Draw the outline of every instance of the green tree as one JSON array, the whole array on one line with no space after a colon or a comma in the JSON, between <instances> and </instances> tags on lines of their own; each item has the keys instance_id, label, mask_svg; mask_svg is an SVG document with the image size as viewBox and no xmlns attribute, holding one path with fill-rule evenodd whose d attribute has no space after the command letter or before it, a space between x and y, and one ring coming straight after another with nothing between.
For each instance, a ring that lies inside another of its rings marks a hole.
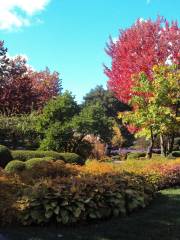
<instances>
[{"instance_id":1,"label":"green tree","mask_svg":"<svg viewBox=\"0 0 180 240\"><path fill-rule=\"evenodd\" d=\"M160 136L161 142L161 153L165 155L171 152L173 148L173 141L174 133L178 130L179 124L179 99L180 87L179 83L180 77L180 72L176 65L170 66L156 65L152 70L152 74L153 78L152 81L149 81L147 76L145 73L141 73L133 77L134 85L132 94L132 98L129 103L134 107L132 112L121 113L119 117L123 117L123 121L129 124L133 124L137 131L136 136L144 136L148 139L150 139L150 145L147 152L147 157L151 158L155 139L158 136Z\"/></svg>"},{"instance_id":2,"label":"green tree","mask_svg":"<svg viewBox=\"0 0 180 240\"><path fill-rule=\"evenodd\" d=\"M61 95L60 95L49 101L43 109L41 117L39 124L39 130L42 131L46 131L46 128L53 124L57 122L59 122L62 124L63 124L70 121L74 115L79 113L80 109L80 108L75 100L75 99L70 92L66 91L66 92Z\"/></svg>"},{"instance_id":3,"label":"green tree","mask_svg":"<svg viewBox=\"0 0 180 240\"><path fill-rule=\"evenodd\" d=\"M40 118L39 129L42 135L41 149L47 150L66 151L75 152L79 153L79 148L86 145L90 149L89 145L85 139L88 134L92 134L99 137L102 141L109 141L112 136L112 123L111 119L106 116L104 109L100 103L90 104L84 105L81 109L75 101L73 96L69 92L65 92L64 94L51 101L46 105Z\"/></svg>"},{"instance_id":4,"label":"green tree","mask_svg":"<svg viewBox=\"0 0 180 240\"><path fill-rule=\"evenodd\" d=\"M92 134L98 137L104 142L110 142L113 134L113 120L106 115L104 107L98 102L94 102L96 103L90 103L84 106L81 111L79 115L75 116L72 121L77 139L77 143L79 143L83 140L86 135Z\"/></svg>"},{"instance_id":5,"label":"green tree","mask_svg":"<svg viewBox=\"0 0 180 240\"><path fill-rule=\"evenodd\" d=\"M70 92L66 91L66 92L59 96L49 101L46 106L45 106L41 115L40 118L38 125L38 129L39 131L42 135L41 149L45 150L68 151L70 148L70 143L72 143L73 135L73 128L71 123L72 119L75 115L79 113L80 109L80 108L76 102L74 97Z\"/></svg>"},{"instance_id":6,"label":"green tree","mask_svg":"<svg viewBox=\"0 0 180 240\"><path fill-rule=\"evenodd\" d=\"M7 146L15 149L15 148L19 147L30 148L34 148L38 147L39 143L39 134L36 128L36 124L39 118L37 114L36 113L32 113L29 115L24 114L22 115L16 115L10 116L0 115L0 144L7 145Z\"/></svg>"},{"instance_id":7,"label":"green tree","mask_svg":"<svg viewBox=\"0 0 180 240\"><path fill-rule=\"evenodd\" d=\"M114 125L119 128L121 136L121 144L119 140L119 145L124 146L130 146L133 144L134 138L133 134L130 133L127 129L122 123L122 120L118 118L118 112L129 111L131 110L130 106L129 106L126 104L121 102L116 98L114 96L112 92L108 90L106 90L100 85L101 86L98 85L88 93L86 95L84 98L84 102L83 105L90 104L88 103L93 104L97 102L101 104L104 109L106 116L110 118L113 118L115 122Z\"/></svg>"}]
</instances>

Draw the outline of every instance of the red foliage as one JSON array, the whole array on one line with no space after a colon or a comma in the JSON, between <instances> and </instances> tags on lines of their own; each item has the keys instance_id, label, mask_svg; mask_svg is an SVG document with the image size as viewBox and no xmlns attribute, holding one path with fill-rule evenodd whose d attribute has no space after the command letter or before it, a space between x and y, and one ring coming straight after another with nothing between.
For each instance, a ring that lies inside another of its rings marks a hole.
<instances>
[{"instance_id":1,"label":"red foliage","mask_svg":"<svg viewBox=\"0 0 180 240\"><path fill-rule=\"evenodd\" d=\"M56 72L51 73L47 67L45 71L35 72L27 66L26 60L19 56L13 59L9 59L6 54L7 52L3 45L3 42L0 42L0 112L7 115L16 114L29 113L33 110L40 110L48 100L55 96L59 95L61 88L61 84L59 78L59 74Z\"/></svg>"},{"instance_id":2,"label":"red foliage","mask_svg":"<svg viewBox=\"0 0 180 240\"><path fill-rule=\"evenodd\" d=\"M126 103L130 100L132 92L131 93L132 85L132 75L144 71L149 77L151 80L151 70L153 66L159 63L163 64L167 63L167 60L171 61L175 63L179 63L180 49L180 29L177 23L173 21L170 25L164 18L158 18L154 23L152 20L142 21L138 20L133 26L125 31L121 30L118 41L115 44L110 38L110 42L107 46L106 52L112 59L112 64L111 69L105 67L105 72L109 79L108 84L109 88L113 91L118 99Z\"/></svg>"},{"instance_id":3,"label":"red foliage","mask_svg":"<svg viewBox=\"0 0 180 240\"><path fill-rule=\"evenodd\" d=\"M60 93L61 87L59 78L59 74L60 73L56 72L51 73L49 69L47 67L44 71L36 72L32 72L34 71L29 72L29 75L33 84L34 90L36 93L37 91L37 108L40 109L41 109L46 102L53 97L58 95Z\"/></svg>"},{"instance_id":4,"label":"red foliage","mask_svg":"<svg viewBox=\"0 0 180 240\"><path fill-rule=\"evenodd\" d=\"M140 130L135 126L131 124L130 124L126 126L128 130L131 134L134 134Z\"/></svg>"}]
</instances>

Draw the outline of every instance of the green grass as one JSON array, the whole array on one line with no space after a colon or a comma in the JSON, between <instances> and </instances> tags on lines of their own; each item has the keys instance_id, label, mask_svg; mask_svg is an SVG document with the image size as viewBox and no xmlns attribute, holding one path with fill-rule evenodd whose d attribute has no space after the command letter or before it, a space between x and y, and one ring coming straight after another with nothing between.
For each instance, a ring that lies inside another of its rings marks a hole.
<instances>
[{"instance_id":1,"label":"green grass","mask_svg":"<svg viewBox=\"0 0 180 240\"><path fill-rule=\"evenodd\" d=\"M159 193L157 197L150 206L145 209L138 211L127 217L121 218L112 219L107 221L93 223L79 226L69 227L55 227L51 226L47 227L32 227L16 228L12 229L8 228L0 230L0 240L3 235L6 240L56 240L60 239L65 240L162 240L180 240L180 188L174 189L164 190Z\"/></svg>"}]
</instances>

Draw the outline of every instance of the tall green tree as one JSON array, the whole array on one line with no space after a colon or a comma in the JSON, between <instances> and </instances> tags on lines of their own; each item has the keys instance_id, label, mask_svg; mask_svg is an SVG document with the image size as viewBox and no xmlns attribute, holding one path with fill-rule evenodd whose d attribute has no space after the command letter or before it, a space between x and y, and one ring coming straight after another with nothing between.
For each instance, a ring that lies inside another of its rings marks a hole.
<instances>
[{"instance_id":1,"label":"tall green tree","mask_svg":"<svg viewBox=\"0 0 180 240\"><path fill-rule=\"evenodd\" d=\"M112 134L112 123L111 119L107 117L104 109L102 105L98 102L84 105L81 109L75 101L74 97L69 92L65 92L65 93L55 99L50 101L45 107L39 121L39 130L42 134L41 149L47 150L66 151L75 152L80 153L80 147L83 146L89 148L89 144L86 142L85 137L90 134L97 136L104 142L110 141Z\"/></svg>"}]
</instances>

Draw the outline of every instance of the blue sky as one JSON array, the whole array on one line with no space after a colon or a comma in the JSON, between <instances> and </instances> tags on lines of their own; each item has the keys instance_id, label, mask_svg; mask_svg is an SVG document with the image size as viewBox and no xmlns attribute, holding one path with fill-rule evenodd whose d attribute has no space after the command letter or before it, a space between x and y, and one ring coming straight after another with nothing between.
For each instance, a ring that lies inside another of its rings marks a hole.
<instances>
[{"instance_id":1,"label":"blue sky","mask_svg":"<svg viewBox=\"0 0 180 240\"><path fill-rule=\"evenodd\" d=\"M178 0L122 0L26 0L14 0L8 1L0 0L1 5L0 14L0 39L5 41L5 44L9 51L10 55L24 54L28 56L28 63L38 70L42 70L47 66L52 70L58 71L62 79L63 88L72 91L78 101L82 100L83 95L96 86L101 84L106 86L107 78L103 72L103 63L109 66L110 60L104 50L107 41L110 34L115 39L118 35L119 28L126 28L132 25L138 17L145 19L150 17L154 19L158 15L164 16L169 20L173 19L180 21L180 1Z\"/></svg>"}]
</instances>

